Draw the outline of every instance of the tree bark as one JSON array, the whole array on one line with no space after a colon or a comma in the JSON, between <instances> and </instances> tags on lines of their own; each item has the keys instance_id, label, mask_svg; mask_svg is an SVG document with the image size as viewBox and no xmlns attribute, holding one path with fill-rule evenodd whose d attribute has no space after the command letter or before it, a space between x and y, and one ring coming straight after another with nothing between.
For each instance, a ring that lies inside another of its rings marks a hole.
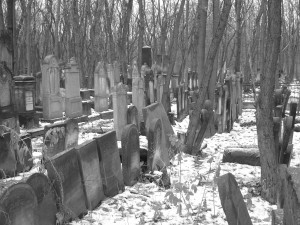
<instances>
[{"instance_id":1,"label":"tree bark","mask_svg":"<svg viewBox=\"0 0 300 225\"><path fill-rule=\"evenodd\" d=\"M278 163L275 156L274 151L275 148L273 130L273 96L275 85L275 79L276 67L280 50L281 30L281 0L268 0L268 36L266 44L266 51L265 66L261 75L261 91L258 97L257 106L257 115L256 113L257 124L258 146L260 151L261 173L262 197L274 204L276 200L277 171Z\"/></svg>"},{"instance_id":2,"label":"tree bark","mask_svg":"<svg viewBox=\"0 0 300 225\"><path fill-rule=\"evenodd\" d=\"M241 56L241 44L242 38L241 40L242 32L242 21L241 14L242 0L235 0L235 4L236 20L236 27L237 31L236 36L236 46L235 51L236 49L235 56L235 73L240 72Z\"/></svg>"},{"instance_id":3,"label":"tree bark","mask_svg":"<svg viewBox=\"0 0 300 225\"><path fill-rule=\"evenodd\" d=\"M138 45L138 58L137 62L138 68L139 73L141 73L142 59L142 53L143 41L145 30L145 15L144 9L143 0L140 0L138 1L139 5L139 24Z\"/></svg>"},{"instance_id":4,"label":"tree bark","mask_svg":"<svg viewBox=\"0 0 300 225\"><path fill-rule=\"evenodd\" d=\"M61 0L57 0L57 8L56 13L55 28L54 35L55 39L54 48L54 53L58 60L59 58L59 34L58 36L59 28L60 16Z\"/></svg>"}]
</instances>

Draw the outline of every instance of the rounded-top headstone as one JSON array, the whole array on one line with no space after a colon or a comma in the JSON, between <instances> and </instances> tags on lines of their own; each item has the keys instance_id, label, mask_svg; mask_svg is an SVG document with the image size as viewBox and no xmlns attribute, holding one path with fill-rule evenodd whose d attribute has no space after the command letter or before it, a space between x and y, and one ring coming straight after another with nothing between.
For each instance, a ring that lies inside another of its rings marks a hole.
<instances>
[{"instance_id":1,"label":"rounded-top headstone","mask_svg":"<svg viewBox=\"0 0 300 225\"><path fill-rule=\"evenodd\" d=\"M132 105L128 107L127 112L127 124L134 124L138 127L139 127L138 112L137 107L133 105Z\"/></svg>"},{"instance_id":2,"label":"rounded-top headstone","mask_svg":"<svg viewBox=\"0 0 300 225\"><path fill-rule=\"evenodd\" d=\"M0 199L0 203L6 215L9 222L7 225L39 225L36 214L37 204L37 198L33 189L30 185L26 183L21 182L11 186L7 189L5 191L2 195Z\"/></svg>"},{"instance_id":3,"label":"rounded-top headstone","mask_svg":"<svg viewBox=\"0 0 300 225\"><path fill-rule=\"evenodd\" d=\"M50 55L46 56L44 60L44 64L51 64L53 66L58 67L58 65L59 67L58 62L55 56L53 55Z\"/></svg>"}]
</instances>

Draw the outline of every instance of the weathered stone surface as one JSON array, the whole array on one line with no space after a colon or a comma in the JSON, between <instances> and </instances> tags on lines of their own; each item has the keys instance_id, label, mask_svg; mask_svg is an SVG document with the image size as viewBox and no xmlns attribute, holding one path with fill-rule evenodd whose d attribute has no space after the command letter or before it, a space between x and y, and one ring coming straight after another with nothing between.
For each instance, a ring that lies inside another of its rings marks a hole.
<instances>
[{"instance_id":1,"label":"weathered stone surface","mask_svg":"<svg viewBox=\"0 0 300 225\"><path fill-rule=\"evenodd\" d=\"M243 199L243 197L240 191L237 183L234 176L230 173L224 175L219 177L217 182L219 194L222 206L227 218L228 225L252 225L252 223L245 203Z\"/></svg>"},{"instance_id":2,"label":"weathered stone surface","mask_svg":"<svg viewBox=\"0 0 300 225\"><path fill-rule=\"evenodd\" d=\"M33 189L37 198L37 208L35 212L36 215L38 220L38 225L51 225L55 224L56 220L57 207L56 204L56 195L49 180L47 176L41 173L36 173L32 175L27 179L26 183L30 185Z\"/></svg>"},{"instance_id":3,"label":"weathered stone surface","mask_svg":"<svg viewBox=\"0 0 300 225\"><path fill-rule=\"evenodd\" d=\"M169 137L170 135L174 135L174 132L167 115L162 104L160 103L155 103L143 108L143 113L145 124L146 129L146 133L148 134L150 127L150 125L153 119L157 118L161 120L162 128L161 150L161 159L167 167L169 164L169 159L168 150L170 147L170 142Z\"/></svg>"},{"instance_id":4,"label":"weathered stone surface","mask_svg":"<svg viewBox=\"0 0 300 225\"><path fill-rule=\"evenodd\" d=\"M100 112L108 110L108 96L109 98L108 92L107 75L105 72L104 68L104 64L103 62L99 62L96 67L94 74L94 83L95 97L94 95L95 104L94 109L95 107L95 111Z\"/></svg>"},{"instance_id":5,"label":"weathered stone surface","mask_svg":"<svg viewBox=\"0 0 300 225\"><path fill-rule=\"evenodd\" d=\"M260 154L258 148L231 148L233 147L225 149L223 156L222 163L227 162L234 163L245 164L255 166L260 166Z\"/></svg>"},{"instance_id":6,"label":"weathered stone surface","mask_svg":"<svg viewBox=\"0 0 300 225\"><path fill-rule=\"evenodd\" d=\"M134 124L130 124L125 126L122 135L122 169L124 182L126 186L131 186L135 184L138 180L138 178L140 174L140 158L139 137L139 132L137 126Z\"/></svg>"},{"instance_id":7,"label":"weathered stone surface","mask_svg":"<svg viewBox=\"0 0 300 225\"><path fill-rule=\"evenodd\" d=\"M282 225L283 223L283 211L282 209L278 209L276 210L272 210L271 214L272 220L272 224L270 225Z\"/></svg>"},{"instance_id":8,"label":"weathered stone surface","mask_svg":"<svg viewBox=\"0 0 300 225\"><path fill-rule=\"evenodd\" d=\"M2 134L4 135L0 135L0 147L1 145L0 152L0 163L1 175L0 177L12 176L16 170L17 162L15 154L14 149L11 149L10 140L11 142L11 133L9 132L7 133Z\"/></svg>"},{"instance_id":9,"label":"weathered stone surface","mask_svg":"<svg viewBox=\"0 0 300 225\"><path fill-rule=\"evenodd\" d=\"M2 195L0 199L0 207L2 207L4 212L5 212L6 218L7 223L0 223L7 225L39 225L36 214L35 214L37 207L37 198L34 191L30 185L26 183L20 182L13 185L8 188ZM2 219L0 222L3 222Z\"/></svg>"},{"instance_id":10,"label":"weathered stone surface","mask_svg":"<svg viewBox=\"0 0 300 225\"><path fill-rule=\"evenodd\" d=\"M46 162L45 165L48 172L48 176L50 180L53 184L55 190L59 197L59 204L62 208L58 209L64 212L64 222L75 218L86 212L86 207L84 191L77 156L76 150L73 148L64 151L56 155Z\"/></svg>"},{"instance_id":11,"label":"weathered stone surface","mask_svg":"<svg viewBox=\"0 0 300 225\"><path fill-rule=\"evenodd\" d=\"M101 176L103 184L103 188L105 196L112 197L116 195L120 192L124 191L124 184L119 153L117 145L116 133L115 131L111 131L95 139L97 143L98 152L100 160L100 168Z\"/></svg>"},{"instance_id":12,"label":"weathered stone surface","mask_svg":"<svg viewBox=\"0 0 300 225\"><path fill-rule=\"evenodd\" d=\"M127 110L127 124L134 124L139 128L138 112L137 108L134 105L130 105Z\"/></svg>"},{"instance_id":13,"label":"weathered stone surface","mask_svg":"<svg viewBox=\"0 0 300 225\"><path fill-rule=\"evenodd\" d=\"M100 171L100 166L98 153L97 149L97 145L95 140L91 140L83 143L76 148L78 155L79 163L81 171L83 184L87 202L87 207L90 211L96 208L96 207L104 198L103 186Z\"/></svg>"},{"instance_id":14,"label":"weathered stone surface","mask_svg":"<svg viewBox=\"0 0 300 225\"><path fill-rule=\"evenodd\" d=\"M162 142L162 124L160 119L156 118L151 121L150 128L148 132L148 144L147 161L147 165L148 169L152 171L155 170L160 170L166 166L163 160L162 159L162 147L163 149Z\"/></svg>"},{"instance_id":15,"label":"weathered stone surface","mask_svg":"<svg viewBox=\"0 0 300 225\"><path fill-rule=\"evenodd\" d=\"M22 134L21 136L20 134L20 139L18 143L18 149L17 153L18 155L17 172L22 172L27 171L31 169L33 165L32 154L32 148L30 134Z\"/></svg>"},{"instance_id":16,"label":"weathered stone surface","mask_svg":"<svg viewBox=\"0 0 300 225\"><path fill-rule=\"evenodd\" d=\"M62 116L61 96L60 95L60 86L59 81L60 83L59 66L57 60L54 55L49 55L45 57L42 67L42 74L43 96L43 118L46 119L50 119L61 118Z\"/></svg>"}]
</instances>

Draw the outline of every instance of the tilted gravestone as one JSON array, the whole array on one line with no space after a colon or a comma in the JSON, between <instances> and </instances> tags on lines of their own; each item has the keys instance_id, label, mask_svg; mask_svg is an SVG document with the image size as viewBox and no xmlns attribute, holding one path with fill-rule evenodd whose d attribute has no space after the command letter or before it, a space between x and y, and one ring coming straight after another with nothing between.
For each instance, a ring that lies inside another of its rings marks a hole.
<instances>
[{"instance_id":1,"label":"tilted gravestone","mask_svg":"<svg viewBox=\"0 0 300 225\"><path fill-rule=\"evenodd\" d=\"M108 92L107 75L105 72L104 67L104 63L102 62L98 62L94 74L94 88L95 92L94 101L94 108L96 112L108 111L108 98L109 97Z\"/></svg>"},{"instance_id":2,"label":"tilted gravestone","mask_svg":"<svg viewBox=\"0 0 300 225\"><path fill-rule=\"evenodd\" d=\"M103 188L105 196L112 197L116 195L120 192L124 191L124 184L119 153L117 145L116 132L112 131L107 133L97 138L95 138L97 145L98 152L100 160L100 168L101 176L103 184Z\"/></svg>"},{"instance_id":3,"label":"tilted gravestone","mask_svg":"<svg viewBox=\"0 0 300 225\"><path fill-rule=\"evenodd\" d=\"M75 60L75 58L71 58L69 63L65 69L65 109L66 117L71 118L79 117L82 116L82 100L80 96L80 77L79 79L80 74L79 72L78 65Z\"/></svg>"},{"instance_id":4,"label":"tilted gravestone","mask_svg":"<svg viewBox=\"0 0 300 225\"><path fill-rule=\"evenodd\" d=\"M252 225L252 224L247 208L240 190L234 176L230 173L225 174L219 177L217 182L219 194L221 202L221 204L225 213L228 224L229 225Z\"/></svg>"},{"instance_id":5,"label":"tilted gravestone","mask_svg":"<svg viewBox=\"0 0 300 225\"><path fill-rule=\"evenodd\" d=\"M11 134L12 133L8 132L0 135L0 147L1 145L0 152L0 177L13 176L16 170L17 162L15 152L11 145Z\"/></svg>"},{"instance_id":6,"label":"tilted gravestone","mask_svg":"<svg viewBox=\"0 0 300 225\"><path fill-rule=\"evenodd\" d=\"M126 186L131 186L135 184L138 180L138 178L140 174L140 158L139 137L139 132L137 126L134 124L129 124L124 127L122 135L122 169L124 182Z\"/></svg>"},{"instance_id":7,"label":"tilted gravestone","mask_svg":"<svg viewBox=\"0 0 300 225\"><path fill-rule=\"evenodd\" d=\"M56 58L52 55L49 55L45 57L42 67L42 75L43 97L43 115L44 119L51 119L60 118L63 116L62 113L62 109L60 91L60 81L59 66Z\"/></svg>"},{"instance_id":8,"label":"tilted gravestone","mask_svg":"<svg viewBox=\"0 0 300 225\"><path fill-rule=\"evenodd\" d=\"M64 151L56 155L48 160L45 164L48 174L49 179L54 186L54 188L59 198L59 211L64 212L64 221L68 221L71 219L75 219L86 211L86 200L80 172L76 150L73 148Z\"/></svg>"},{"instance_id":9,"label":"tilted gravestone","mask_svg":"<svg viewBox=\"0 0 300 225\"><path fill-rule=\"evenodd\" d=\"M122 131L124 127L127 123L127 94L126 85L119 83L119 84L115 86L112 90L113 100L113 110L114 124L114 128L116 131L117 140L120 141L121 139Z\"/></svg>"},{"instance_id":10,"label":"tilted gravestone","mask_svg":"<svg viewBox=\"0 0 300 225\"><path fill-rule=\"evenodd\" d=\"M127 124L134 124L139 128L138 112L137 108L134 105L130 105L127 110Z\"/></svg>"},{"instance_id":11,"label":"tilted gravestone","mask_svg":"<svg viewBox=\"0 0 300 225\"><path fill-rule=\"evenodd\" d=\"M56 214L58 210L57 211L56 200L56 194L47 176L41 173L36 173L34 174L33 174L27 179L26 183L30 185L33 189L37 198L37 207L35 213L37 217L38 221L38 225L52 225L56 223Z\"/></svg>"},{"instance_id":12,"label":"tilted gravestone","mask_svg":"<svg viewBox=\"0 0 300 225\"><path fill-rule=\"evenodd\" d=\"M163 160L162 151L163 146L162 145L162 124L160 119L156 118L151 121L150 126L148 133L148 142L147 163L147 168L152 171L155 170L160 170L164 167L166 166Z\"/></svg>"},{"instance_id":13,"label":"tilted gravestone","mask_svg":"<svg viewBox=\"0 0 300 225\"><path fill-rule=\"evenodd\" d=\"M174 132L169 120L169 119L163 106L161 103L155 103L143 108L143 113L146 130L147 135L148 134L152 121L157 118L161 120L162 128L161 150L161 158L165 165L166 166L170 165L169 164L169 155L168 151L170 147L170 142L169 137L170 135L174 135Z\"/></svg>"},{"instance_id":14,"label":"tilted gravestone","mask_svg":"<svg viewBox=\"0 0 300 225\"><path fill-rule=\"evenodd\" d=\"M74 147L78 145L78 141L79 129L78 124L75 119L70 119L63 122L57 123L47 126L45 126L44 143L44 147L43 151L44 157L51 157L58 153L59 153L69 148Z\"/></svg>"},{"instance_id":15,"label":"tilted gravestone","mask_svg":"<svg viewBox=\"0 0 300 225\"><path fill-rule=\"evenodd\" d=\"M91 210L95 209L96 207L104 198L103 186L101 177L100 168L99 157L97 149L97 145L95 140L90 140L76 147L81 172L85 195L86 195L87 205L86 203L88 209Z\"/></svg>"},{"instance_id":16,"label":"tilted gravestone","mask_svg":"<svg viewBox=\"0 0 300 225\"><path fill-rule=\"evenodd\" d=\"M37 198L33 189L29 184L21 182L14 184L4 191L0 199L0 206L5 214L4 220L0 220L1 224L18 225L39 225L38 220L36 214L37 204Z\"/></svg>"}]
</instances>

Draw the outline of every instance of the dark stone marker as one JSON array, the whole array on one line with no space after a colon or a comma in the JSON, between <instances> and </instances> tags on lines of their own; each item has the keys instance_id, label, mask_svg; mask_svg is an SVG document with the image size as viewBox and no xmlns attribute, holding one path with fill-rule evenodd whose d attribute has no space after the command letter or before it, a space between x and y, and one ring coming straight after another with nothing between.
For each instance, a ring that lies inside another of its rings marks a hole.
<instances>
[{"instance_id":1,"label":"dark stone marker","mask_svg":"<svg viewBox=\"0 0 300 225\"><path fill-rule=\"evenodd\" d=\"M105 196L112 197L124 191L124 184L119 153L117 145L116 132L112 131L108 132L102 136L95 139L97 143L97 147L100 161L100 168L101 176L103 184L103 188Z\"/></svg>"},{"instance_id":2,"label":"dark stone marker","mask_svg":"<svg viewBox=\"0 0 300 225\"><path fill-rule=\"evenodd\" d=\"M82 99L83 100L90 100L90 94L91 96L90 91L91 90L85 89L81 89L80 92L80 96Z\"/></svg>"},{"instance_id":3,"label":"dark stone marker","mask_svg":"<svg viewBox=\"0 0 300 225\"><path fill-rule=\"evenodd\" d=\"M89 210L92 210L96 208L100 202L104 198L103 186L100 171L99 156L98 157L97 145L95 140L91 140L86 142L85 142L77 147L76 148L78 155L79 162L82 179L84 190L86 197L86 205Z\"/></svg>"},{"instance_id":4,"label":"dark stone marker","mask_svg":"<svg viewBox=\"0 0 300 225\"><path fill-rule=\"evenodd\" d=\"M170 135L174 135L174 132L169 120L168 116L162 104L160 103L154 103L142 109L143 113L144 122L145 122L147 136L150 128L150 125L154 119L160 119L161 121L162 128L161 147L160 153L161 155L161 159L163 163L167 166L169 165L169 157L168 150L170 147L170 142L169 137Z\"/></svg>"},{"instance_id":5,"label":"dark stone marker","mask_svg":"<svg viewBox=\"0 0 300 225\"><path fill-rule=\"evenodd\" d=\"M145 62L150 69L152 65L152 50L150 46L143 46L142 49L142 65L139 65L137 66L141 66L145 64Z\"/></svg>"},{"instance_id":6,"label":"dark stone marker","mask_svg":"<svg viewBox=\"0 0 300 225\"><path fill-rule=\"evenodd\" d=\"M127 186L131 186L137 183L139 175L140 175L140 158L139 137L139 132L137 126L134 124L129 124L124 127L122 134L121 142L122 144L122 168L124 183Z\"/></svg>"},{"instance_id":7,"label":"dark stone marker","mask_svg":"<svg viewBox=\"0 0 300 225\"><path fill-rule=\"evenodd\" d=\"M159 170L166 166L165 165L161 158L162 158L162 147L163 149L162 142L162 125L161 120L156 118L152 120L148 134L148 144L147 161L147 165L148 169L152 171L155 170Z\"/></svg>"},{"instance_id":8,"label":"dark stone marker","mask_svg":"<svg viewBox=\"0 0 300 225\"><path fill-rule=\"evenodd\" d=\"M37 198L34 191L30 185L22 182L13 185L8 188L2 195L0 199L0 205L5 213L6 217L5 218L6 222L0 224L9 225L39 225L36 214L35 214L37 207ZM2 219L0 222L3 222Z\"/></svg>"},{"instance_id":9,"label":"dark stone marker","mask_svg":"<svg viewBox=\"0 0 300 225\"><path fill-rule=\"evenodd\" d=\"M78 124L75 119L69 119L69 120L51 125L45 127L44 142L46 147L46 151L44 152L44 156L49 157L51 157L69 148L70 148L74 147L78 145L78 141L79 129Z\"/></svg>"},{"instance_id":10,"label":"dark stone marker","mask_svg":"<svg viewBox=\"0 0 300 225\"><path fill-rule=\"evenodd\" d=\"M59 197L59 205L64 207L59 209L59 211L64 211L64 221L76 218L85 212L86 212L86 208L84 191L81 179L80 171L76 152L74 148L62 152L49 159L45 164L48 174L50 181L54 184L54 188Z\"/></svg>"},{"instance_id":11,"label":"dark stone marker","mask_svg":"<svg viewBox=\"0 0 300 225\"><path fill-rule=\"evenodd\" d=\"M245 164L253 166L260 166L260 154L258 149L256 148L228 148L224 150L222 162L225 163L225 162L234 163Z\"/></svg>"},{"instance_id":12,"label":"dark stone marker","mask_svg":"<svg viewBox=\"0 0 300 225\"><path fill-rule=\"evenodd\" d=\"M278 209L276 210L272 210L271 213L272 221L271 225L282 225L283 223L283 211L282 209Z\"/></svg>"},{"instance_id":13,"label":"dark stone marker","mask_svg":"<svg viewBox=\"0 0 300 225\"><path fill-rule=\"evenodd\" d=\"M33 189L37 198L37 208L35 212L38 220L38 224L41 225L52 225L56 223L56 215L57 211L56 200L56 195L49 180L47 176L41 173L36 173L32 175L27 179L26 183L30 185Z\"/></svg>"},{"instance_id":14,"label":"dark stone marker","mask_svg":"<svg viewBox=\"0 0 300 225\"><path fill-rule=\"evenodd\" d=\"M3 135L0 135L0 147L1 145L0 152L0 177L13 176L15 171L16 171L17 159L16 161L15 153L13 149L11 149L10 144L11 139L11 135L8 131L8 133L4 133Z\"/></svg>"},{"instance_id":15,"label":"dark stone marker","mask_svg":"<svg viewBox=\"0 0 300 225\"><path fill-rule=\"evenodd\" d=\"M245 202L244 203L243 197L238 187L238 185L235 179L235 177L230 173L228 173L224 175L219 177L217 182L219 194L222 206L227 219L228 225L252 225L252 224Z\"/></svg>"},{"instance_id":16,"label":"dark stone marker","mask_svg":"<svg viewBox=\"0 0 300 225\"><path fill-rule=\"evenodd\" d=\"M139 129L138 111L136 107L137 106L132 105L128 107L127 114L127 124L135 124Z\"/></svg>"},{"instance_id":17,"label":"dark stone marker","mask_svg":"<svg viewBox=\"0 0 300 225\"><path fill-rule=\"evenodd\" d=\"M91 115L91 113L92 101L90 100L86 100L82 101L82 109L83 115L87 115L87 116Z\"/></svg>"}]
</instances>

